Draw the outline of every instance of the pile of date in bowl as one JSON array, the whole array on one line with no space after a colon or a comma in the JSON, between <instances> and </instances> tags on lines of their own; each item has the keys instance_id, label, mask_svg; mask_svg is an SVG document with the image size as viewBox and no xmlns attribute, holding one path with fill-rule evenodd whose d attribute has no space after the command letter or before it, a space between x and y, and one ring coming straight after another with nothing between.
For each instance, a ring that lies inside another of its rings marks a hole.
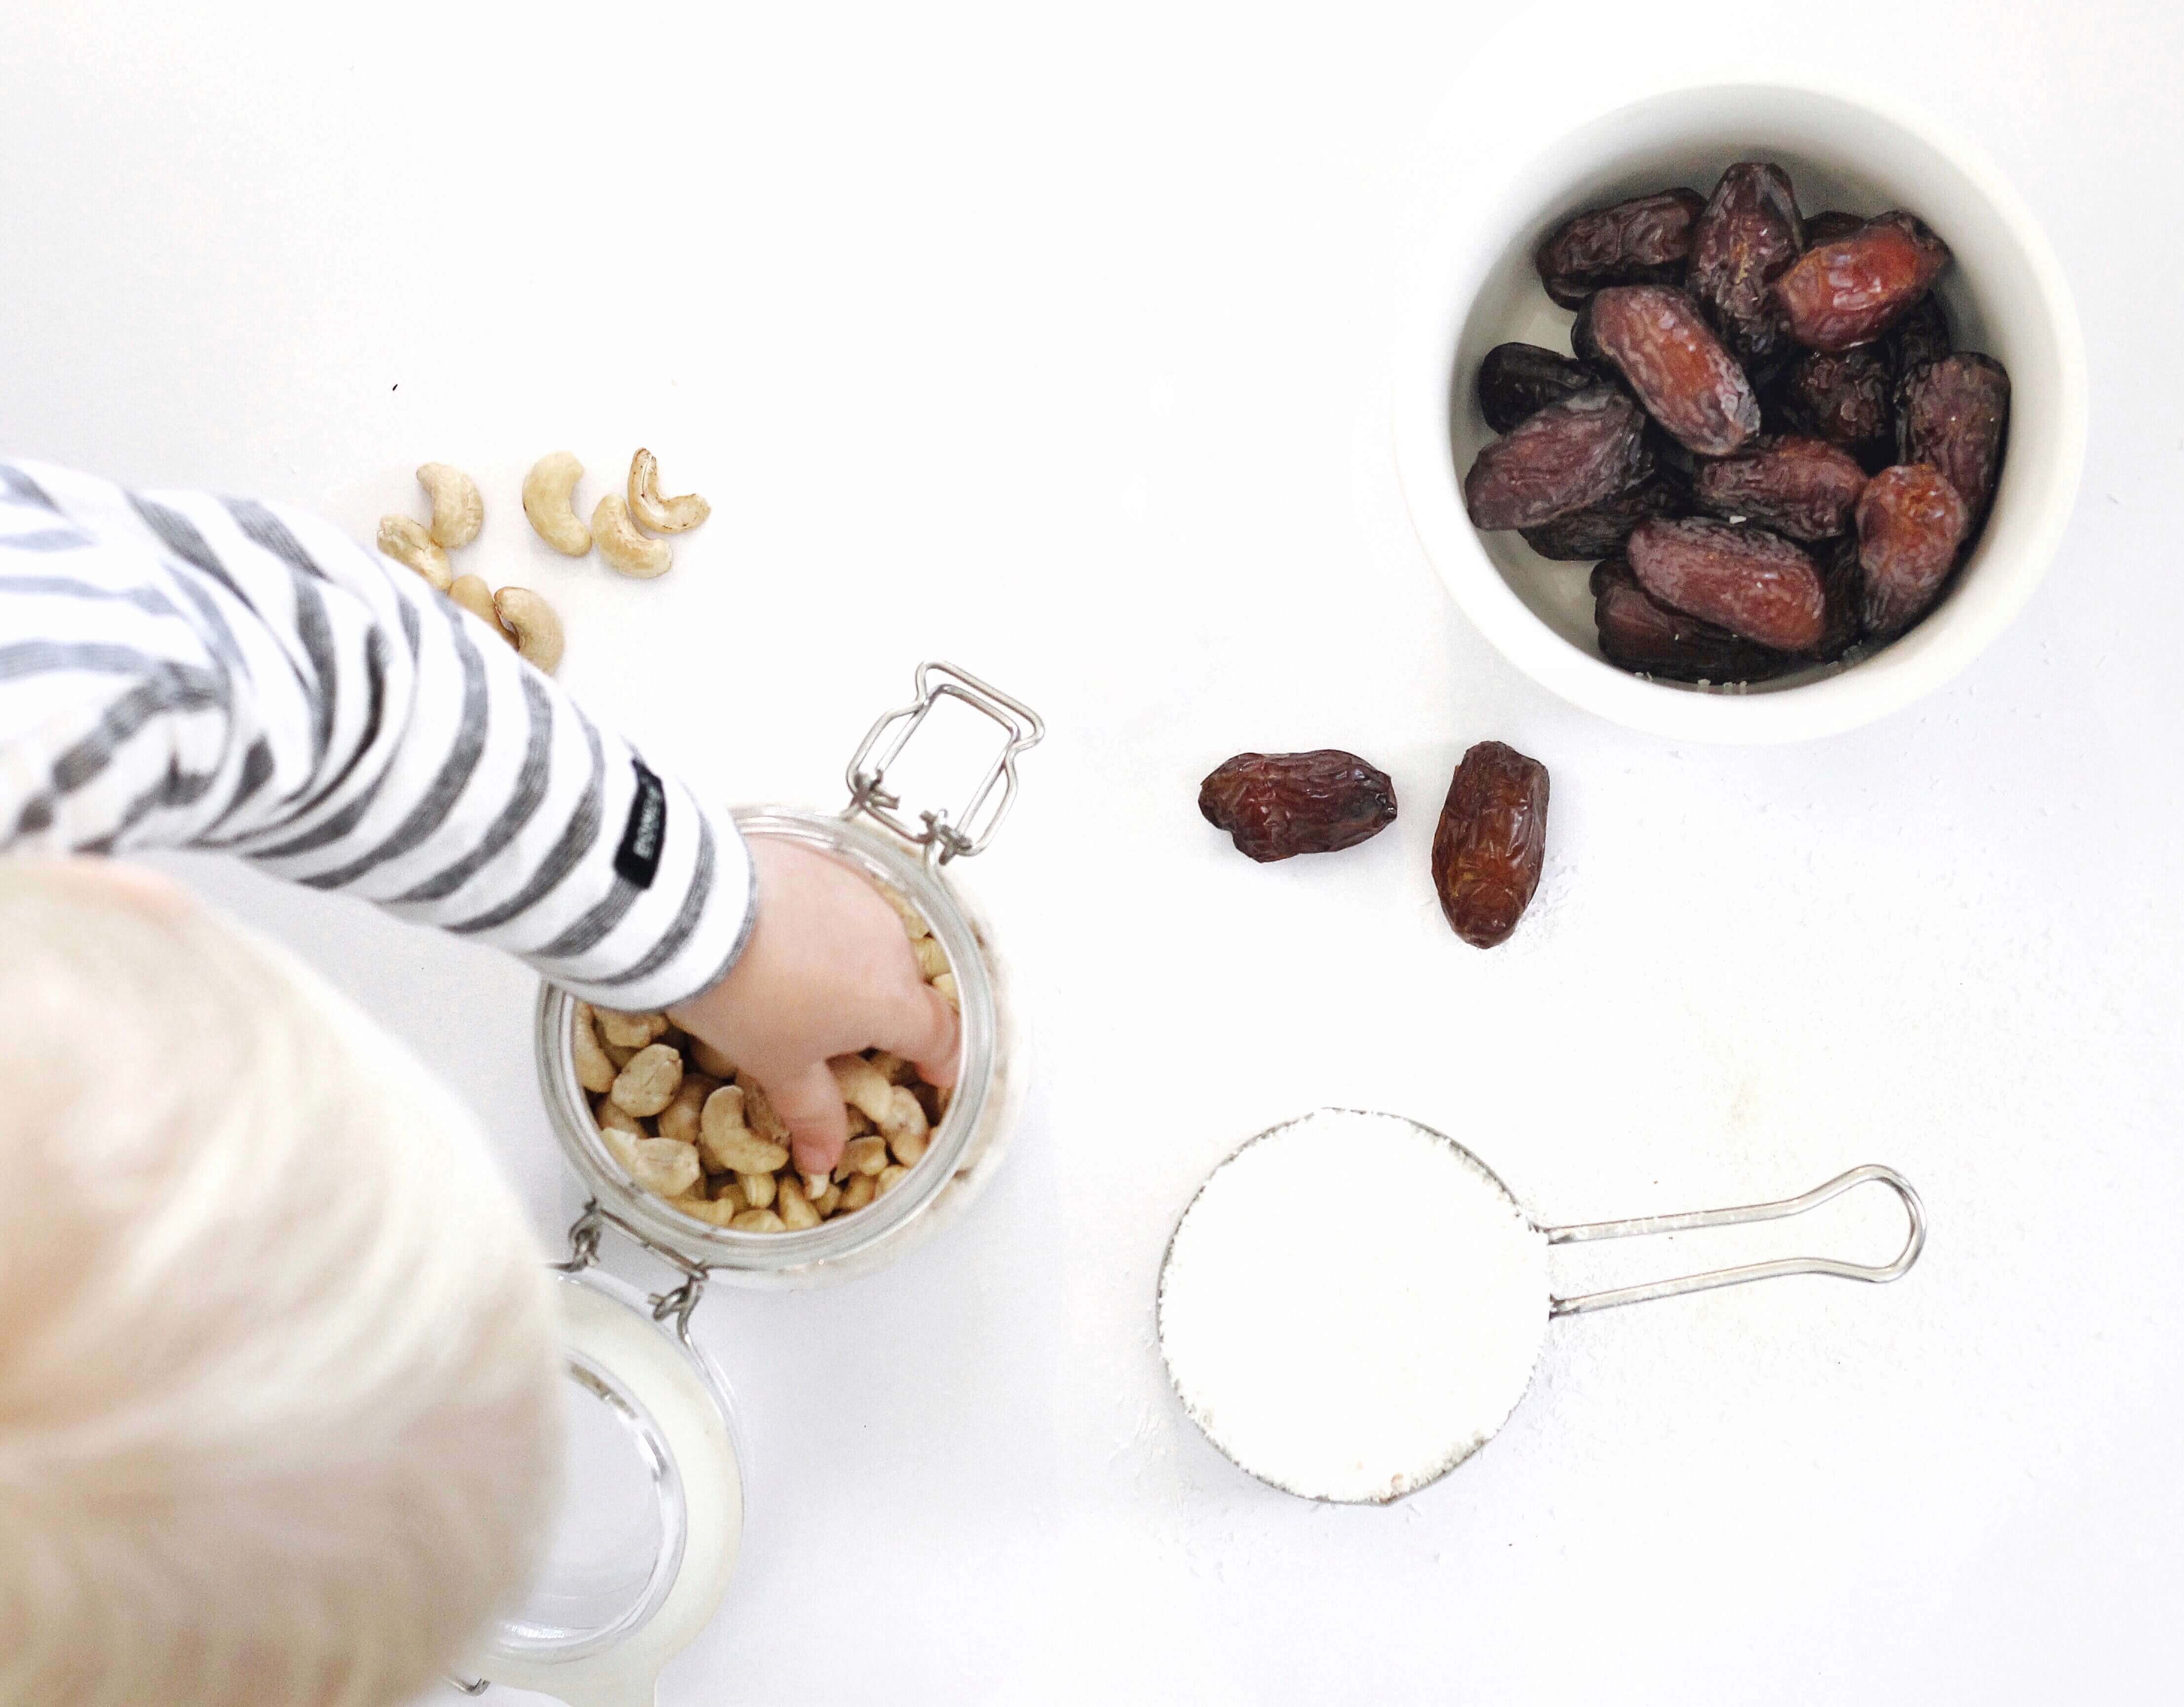
<instances>
[{"instance_id":1,"label":"pile of date in bowl","mask_svg":"<svg viewBox=\"0 0 2184 1707\"><path fill-rule=\"evenodd\" d=\"M1576 214L1550 232L1535 253L1540 280L1555 303L1576 310L1570 355L1517 343L1490 350L1477 374L1478 402L1497 438L1479 453L1462 483L1470 521L1481 530L1516 530L1541 556L1597 563L1591 578L1600 653L1615 666L1660 678L1724 685L1765 680L1836 662L1902 636L1932 610L1982 529L2001 468L2009 399L2008 374L1986 355L1953 350L1947 318L1931 287L1953 259L1946 243L1914 213L1801 215L1788 175L1770 163L1732 165L1708 198L1680 187Z\"/></svg>"}]
</instances>

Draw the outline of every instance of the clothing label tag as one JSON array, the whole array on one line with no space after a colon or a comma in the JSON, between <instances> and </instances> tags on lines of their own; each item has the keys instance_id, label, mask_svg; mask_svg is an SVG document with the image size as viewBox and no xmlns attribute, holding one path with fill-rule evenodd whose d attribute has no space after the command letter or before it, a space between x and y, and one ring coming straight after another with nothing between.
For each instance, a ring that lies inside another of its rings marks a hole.
<instances>
[{"instance_id":1,"label":"clothing label tag","mask_svg":"<svg viewBox=\"0 0 2184 1707\"><path fill-rule=\"evenodd\" d=\"M632 760L637 785L627 822L614 863L616 873L638 888L649 888L656 874L664 845L666 810L665 790L660 778L639 760Z\"/></svg>"}]
</instances>

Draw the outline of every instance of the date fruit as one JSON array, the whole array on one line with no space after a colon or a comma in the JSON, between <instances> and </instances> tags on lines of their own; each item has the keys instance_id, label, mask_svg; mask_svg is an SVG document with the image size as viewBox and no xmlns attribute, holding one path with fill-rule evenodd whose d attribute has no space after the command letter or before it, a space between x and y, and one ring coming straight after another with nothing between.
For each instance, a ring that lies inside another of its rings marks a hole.
<instances>
[{"instance_id":1,"label":"date fruit","mask_svg":"<svg viewBox=\"0 0 2184 1707\"><path fill-rule=\"evenodd\" d=\"M1789 370L1782 382L1782 395L1790 419L1802 431L1861 455L1879 454L1885 465L1893 431L1891 370L1882 354L1869 347L1836 354L1813 353L1802 357Z\"/></svg>"},{"instance_id":2,"label":"date fruit","mask_svg":"<svg viewBox=\"0 0 2184 1707\"><path fill-rule=\"evenodd\" d=\"M1956 487L1938 470L1928 465L1903 465L1886 469L1869 481L1857 505L1856 520L1863 586L1861 619L1866 634L1880 641L1904 633L1935 604L1950 573L1969 527L1969 510Z\"/></svg>"},{"instance_id":3,"label":"date fruit","mask_svg":"<svg viewBox=\"0 0 2184 1707\"><path fill-rule=\"evenodd\" d=\"M1952 259L1947 245L1913 215L1898 210L1880 215L1846 237L1811 248L1773 284L1772 294L1785 314L1791 337L1808 348L1836 353L1875 341L1914 308Z\"/></svg>"},{"instance_id":4,"label":"date fruit","mask_svg":"<svg viewBox=\"0 0 2184 1707\"><path fill-rule=\"evenodd\" d=\"M1830 209L1813 215L1805 221L1806 245L1811 247L1838 241L1859 229L1866 222L1860 216L1839 209Z\"/></svg>"},{"instance_id":5,"label":"date fruit","mask_svg":"<svg viewBox=\"0 0 2184 1707\"><path fill-rule=\"evenodd\" d=\"M1622 559L1608 559L1596 566L1591 579L1599 649L1603 657L1620 668L1671 680L1719 683L1765 679L1797 666L1797 661L1743 639L1725 630L1663 605L1644 591Z\"/></svg>"},{"instance_id":6,"label":"date fruit","mask_svg":"<svg viewBox=\"0 0 2184 1707\"><path fill-rule=\"evenodd\" d=\"M1646 592L1665 605L1780 652L1803 653L1819 643L1825 627L1825 600L1819 572L1809 555L1788 540L1758 528L1697 518L1641 522L1625 546L1634 574Z\"/></svg>"},{"instance_id":7,"label":"date fruit","mask_svg":"<svg viewBox=\"0 0 2184 1707\"><path fill-rule=\"evenodd\" d=\"M1805 229L1788 176L1774 165L1746 161L1729 167L1704 208L1694 232L1687 281L1689 291L1702 305L1729 348L1748 367L1775 360L1789 343L1788 332L1780 306L1769 298L1769 286L1798 259L1806 245Z\"/></svg>"},{"instance_id":8,"label":"date fruit","mask_svg":"<svg viewBox=\"0 0 2184 1707\"><path fill-rule=\"evenodd\" d=\"M1507 432L1524 419L1550 404L1564 399L1599 382L1598 377L1579 361L1535 345L1512 342L1495 347L1482 361L1476 386L1479 401L1487 425L1497 433Z\"/></svg>"},{"instance_id":9,"label":"date fruit","mask_svg":"<svg viewBox=\"0 0 2184 1707\"><path fill-rule=\"evenodd\" d=\"M1437 827L1431 853L1431 871L1445 916L1457 935L1474 946L1489 949L1508 939L1536 891L1544 862L1549 791L1549 776L1545 766L1496 740L1473 745L1456 768Z\"/></svg>"},{"instance_id":10,"label":"date fruit","mask_svg":"<svg viewBox=\"0 0 2184 1707\"><path fill-rule=\"evenodd\" d=\"M1930 292L1889 334L1885 344L1891 369L1900 382L1910 377L1919 367L1951 354L1953 342L1946 310L1938 295Z\"/></svg>"},{"instance_id":11,"label":"date fruit","mask_svg":"<svg viewBox=\"0 0 2184 1707\"><path fill-rule=\"evenodd\" d=\"M1647 517L1682 516L1690 512L1686 494L1658 473L1602 502L1521 532L1529 547L1543 557L1558 561L1588 561L1601 559L1618 549L1631 530Z\"/></svg>"},{"instance_id":12,"label":"date fruit","mask_svg":"<svg viewBox=\"0 0 2184 1707\"><path fill-rule=\"evenodd\" d=\"M1693 230L1705 202L1691 190L1678 188L1577 214L1552 231L1535 249L1535 262L1548 295L1562 307L1575 309L1593 292L1607 285L1671 282L1680 277L1691 252Z\"/></svg>"},{"instance_id":13,"label":"date fruit","mask_svg":"<svg viewBox=\"0 0 2184 1707\"><path fill-rule=\"evenodd\" d=\"M1203 779L1199 801L1201 812L1215 828L1228 832L1237 850L1256 862L1272 862L1301 854L1337 851L1370 839L1397 817L1397 805L1390 778L1355 754L1335 749L1285 754L1238 753Z\"/></svg>"},{"instance_id":14,"label":"date fruit","mask_svg":"<svg viewBox=\"0 0 2184 1707\"><path fill-rule=\"evenodd\" d=\"M1702 455L1725 455L1736 450L1760 430L1758 402L1744 370L1718 338L1693 298L1682 291L1659 285L1607 287L1596 293L1590 307L1589 332L1601 354L1624 379L1650 416L1685 446Z\"/></svg>"},{"instance_id":15,"label":"date fruit","mask_svg":"<svg viewBox=\"0 0 2184 1707\"><path fill-rule=\"evenodd\" d=\"M1831 543L1825 548L1821 569L1825 612L1821 639L1809 655L1813 661L1832 662L1839 659L1863 638L1862 616L1864 585L1858 538L1853 533Z\"/></svg>"},{"instance_id":16,"label":"date fruit","mask_svg":"<svg viewBox=\"0 0 2184 1707\"><path fill-rule=\"evenodd\" d=\"M1946 355L1907 372L1898 388L1899 455L1903 462L1930 464L1947 477L1966 502L1970 532L1975 533L1983 522L1997 481L2009 410L2010 381L2002 365L1982 354L1966 353Z\"/></svg>"},{"instance_id":17,"label":"date fruit","mask_svg":"<svg viewBox=\"0 0 2184 1707\"><path fill-rule=\"evenodd\" d=\"M1648 471L1644 442L1644 416L1622 392L1606 385L1596 386L1540 410L1481 450L1463 482L1467 510L1474 526L1487 531L1534 527L1602 501L1637 483Z\"/></svg>"},{"instance_id":18,"label":"date fruit","mask_svg":"<svg viewBox=\"0 0 2184 1707\"><path fill-rule=\"evenodd\" d=\"M1732 457L1708 461L1701 466L1694 494L1700 509L1724 517L1749 521L1797 540L1814 541L1840 535L1850 529L1852 509L1868 477L1858 462L1839 447L1814 438L1783 437L1756 440Z\"/></svg>"}]
</instances>

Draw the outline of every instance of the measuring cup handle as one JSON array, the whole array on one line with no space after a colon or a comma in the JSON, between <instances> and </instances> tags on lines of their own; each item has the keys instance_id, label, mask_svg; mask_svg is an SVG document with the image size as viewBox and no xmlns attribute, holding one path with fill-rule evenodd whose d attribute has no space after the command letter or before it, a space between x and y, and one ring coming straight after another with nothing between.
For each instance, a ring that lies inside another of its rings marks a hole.
<instances>
[{"instance_id":1,"label":"measuring cup handle","mask_svg":"<svg viewBox=\"0 0 2184 1707\"><path fill-rule=\"evenodd\" d=\"M1818 1257L1783 1258L1572 1297L1550 1298L1550 1315L1567 1315L1780 1276L1815 1273L1880 1284L1896 1280L1908 1270L1919 1255L1926 1237L1926 1218L1920 1198L1907 1180L1888 1166L1869 1164L1855 1168L1798 1197L1751 1206L1648 1217L1543 1230L1550 1245L1635 1236L1784 1219L1803 1213L1867 1181L1882 1183L1897 1195L1910 1223L1906 1243L1895 1258L1883 1266Z\"/></svg>"}]
</instances>

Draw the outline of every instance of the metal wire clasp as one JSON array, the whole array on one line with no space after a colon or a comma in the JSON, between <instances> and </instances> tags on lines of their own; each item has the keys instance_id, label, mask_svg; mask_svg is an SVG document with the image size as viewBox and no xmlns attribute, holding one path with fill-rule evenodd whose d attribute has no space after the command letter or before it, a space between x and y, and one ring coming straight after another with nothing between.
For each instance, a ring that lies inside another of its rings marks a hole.
<instances>
[{"instance_id":1,"label":"metal wire clasp","mask_svg":"<svg viewBox=\"0 0 2184 1707\"><path fill-rule=\"evenodd\" d=\"M916 672L916 702L885 714L875 722L848 766L845 778L851 797L843 814L846 819L864 812L942 864L984 851L1012 806L1017 787L1015 759L1045 738L1044 721L1027 706L950 663L927 660ZM1003 727L1009 739L953 822L945 810L920 811L922 829L911 827L900 815L901 801L885 788L886 773L936 705L944 697L963 701Z\"/></svg>"},{"instance_id":2,"label":"metal wire clasp","mask_svg":"<svg viewBox=\"0 0 2184 1707\"><path fill-rule=\"evenodd\" d=\"M687 1345L690 1339L690 1317L701 1299L710 1270L655 1241L625 1219L605 1209L595 1199L590 1201L569 1230L571 1256L566 1261L549 1265L563 1273L577 1275L597 1262L601 1233L609 1225L683 1275L682 1284L665 1291L649 1295L647 1300L655 1321L672 1322L677 1334Z\"/></svg>"},{"instance_id":3,"label":"metal wire clasp","mask_svg":"<svg viewBox=\"0 0 2184 1707\"><path fill-rule=\"evenodd\" d=\"M1868 1164L1850 1170L1798 1197L1745 1207L1653 1216L1543 1230L1550 1245L1673 1232L1782 1219L1804 1213L1867 1180L1886 1184L1901 1200L1909 1222L1907 1241L1895 1259L1882 1266L1816 1257L1782 1258L1573 1297L1551 1298L1550 1315L1561 1316L1785 1275L1820 1274L1877 1283L1894 1280L1908 1271L1919 1257L1926 1236L1926 1219L1921 1201L1908 1180L1888 1166Z\"/></svg>"}]
</instances>

